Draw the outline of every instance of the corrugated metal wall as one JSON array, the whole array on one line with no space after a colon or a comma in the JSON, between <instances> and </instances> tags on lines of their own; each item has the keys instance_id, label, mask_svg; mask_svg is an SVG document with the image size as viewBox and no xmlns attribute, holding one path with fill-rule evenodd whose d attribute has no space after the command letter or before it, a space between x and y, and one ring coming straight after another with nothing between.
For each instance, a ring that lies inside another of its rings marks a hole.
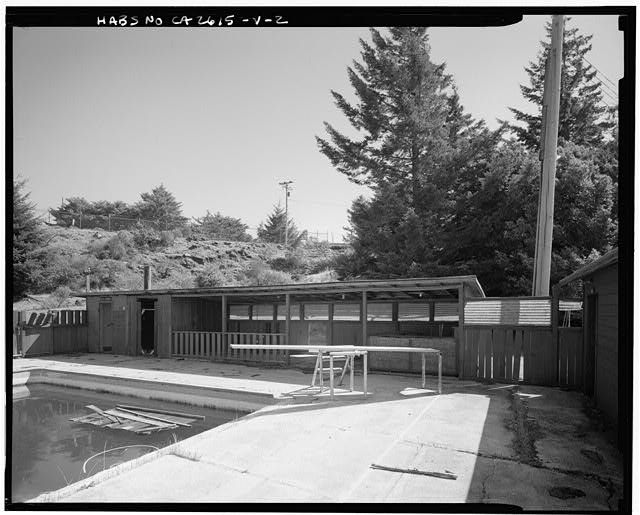
<instances>
[{"instance_id":1,"label":"corrugated metal wall","mask_svg":"<svg viewBox=\"0 0 640 515\"><path fill-rule=\"evenodd\" d=\"M547 326L551 325L551 298L504 298L468 299L465 304L464 317L464 325L478 325Z\"/></svg>"}]
</instances>

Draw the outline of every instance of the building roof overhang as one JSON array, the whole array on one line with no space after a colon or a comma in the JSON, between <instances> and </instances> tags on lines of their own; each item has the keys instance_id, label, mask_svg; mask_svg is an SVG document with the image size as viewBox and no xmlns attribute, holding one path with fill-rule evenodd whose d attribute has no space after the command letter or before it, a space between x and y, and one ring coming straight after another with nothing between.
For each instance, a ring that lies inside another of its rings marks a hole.
<instances>
[{"instance_id":1,"label":"building roof overhang","mask_svg":"<svg viewBox=\"0 0 640 515\"><path fill-rule=\"evenodd\" d=\"M77 294L86 297L122 295L138 296L170 295L176 298L183 297L220 297L224 295L235 302L247 302L283 300L288 293L291 298L310 301L360 301L363 292L367 292L367 299L376 301L447 300L457 300L459 288L464 288L465 295L471 297L485 297L484 291L475 275L449 277L376 280L361 280L315 283L302 283L282 285L256 286L237 286L206 288L137 290L131 291L102 291Z\"/></svg>"},{"instance_id":2,"label":"building roof overhang","mask_svg":"<svg viewBox=\"0 0 640 515\"><path fill-rule=\"evenodd\" d=\"M559 286L564 286L573 281L587 277L604 268L618 262L618 248L616 247L604 255L579 269L568 276L559 281Z\"/></svg>"}]
</instances>

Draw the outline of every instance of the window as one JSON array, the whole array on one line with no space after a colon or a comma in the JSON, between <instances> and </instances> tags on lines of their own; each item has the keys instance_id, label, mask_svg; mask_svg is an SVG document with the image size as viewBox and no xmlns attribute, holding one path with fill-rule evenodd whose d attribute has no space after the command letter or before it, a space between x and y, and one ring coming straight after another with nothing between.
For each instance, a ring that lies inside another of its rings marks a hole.
<instances>
[{"instance_id":1,"label":"window","mask_svg":"<svg viewBox=\"0 0 640 515\"><path fill-rule=\"evenodd\" d=\"M429 304L425 303L398 303L398 321L429 321Z\"/></svg>"},{"instance_id":2,"label":"window","mask_svg":"<svg viewBox=\"0 0 640 515\"><path fill-rule=\"evenodd\" d=\"M458 303L435 303L435 314L434 321L459 321L458 310Z\"/></svg>"},{"instance_id":3,"label":"window","mask_svg":"<svg viewBox=\"0 0 640 515\"><path fill-rule=\"evenodd\" d=\"M304 320L328 320L328 304L304 304Z\"/></svg>"},{"instance_id":4,"label":"window","mask_svg":"<svg viewBox=\"0 0 640 515\"><path fill-rule=\"evenodd\" d=\"M229 318L233 320L249 320L249 305L229 305Z\"/></svg>"},{"instance_id":5,"label":"window","mask_svg":"<svg viewBox=\"0 0 640 515\"><path fill-rule=\"evenodd\" d=\"M333 321L360 321L360 304L335 304L334 306Z\"/></svg>"},{"instance_id":6,"label":"window","mask_svg":"<svg viewBox=\"0 0 640 515\"><path fill-rule=\"evenodd\" d=\"M273 320L274 314L274 309L272 304L261 304L259 305L254 305L252 312L252 319L255 320L269 320L269 321Z\"/></svg>"},{"instance_id":7,"label":"window","mask_svg":"<svg viewBox=\"0 0 640 515\"><path fill-rule=\"evenodd\" d=\"M300 306L297 304L290 304L290 320L300 320ZM282 304L277 306L277 320L286 320L286 305Z\"/></svg>"},{"instance_id":8,"label":"window","mask_svg":"<svg viewBox=\"0 0 640 515\"><path fill-rule=\"evenodd\" d=\"M373 303L367 305L367 321L392 321L392 303Z\"/></svg>"}]
</instances>

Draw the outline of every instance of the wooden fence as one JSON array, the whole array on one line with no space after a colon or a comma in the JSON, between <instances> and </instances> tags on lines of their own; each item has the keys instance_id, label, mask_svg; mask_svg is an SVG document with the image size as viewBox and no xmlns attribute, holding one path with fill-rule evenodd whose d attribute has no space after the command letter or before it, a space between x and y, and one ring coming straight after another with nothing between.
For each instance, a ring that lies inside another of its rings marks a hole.
<instances>
[{"instance_id":1,"label":"wooden fence","mask_svg":"<svg viewBox=\"0 0 640 515\"><path fill-rule=\"evenodd\" d=\"M281 333L240 333L234 332L230 333L191 331L172 331L172 356L208 359L215 361L225 361L282 364L287 363L287 352L283 350L257 349L231 349L230 344L260 344L269 345L286 344L288 335Z\"/></svg>"},{"instance_id":2,"label":"wooden fence","mask_svg":"<svg viewBox=\"0 0 640 515\"><path fill-rule=\"evenodd\" d=\"M37 311L31 311L13 312L13 354L26 357L88 351L87 314L86 310L58 310L45 312Z\"/></svg>"},{"instance_id":3,"label":"wooden fence","mask_svg":"<svg viewBox=\"0 0 640 515\"><path fill-rule=\"evenodd\" d=\"M500 298L474 299L465 303L465 312L461 362L462 378L485 381L508 382L521 382L538 385L578 387L582 384L582 365L583 347L582 328L558 327L558 315L552 312L558 309L558 300L550 297L535 298Z\"/></svg>"}]
</instances>

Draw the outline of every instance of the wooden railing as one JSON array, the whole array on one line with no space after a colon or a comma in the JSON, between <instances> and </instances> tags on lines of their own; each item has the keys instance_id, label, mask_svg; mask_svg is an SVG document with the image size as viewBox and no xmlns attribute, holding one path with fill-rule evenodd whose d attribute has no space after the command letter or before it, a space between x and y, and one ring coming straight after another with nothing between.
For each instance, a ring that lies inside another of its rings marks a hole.
<instances>
[{"instance_id":1,"label":"wooden railing","mask_svg":"<svg viewBox=\"0 0 640 515\"><path fill-rule=\"evenodd\" d=\"M259 349L251 350L234 350L230 348L230 344L254 344L275 345L287 343L287 335L283 333L232 333L189 331L172 331L172 356L208 359L215 361L225 361L261 363L287 363L287 352L282 350Z\"/></svg>"}]
</instances>

